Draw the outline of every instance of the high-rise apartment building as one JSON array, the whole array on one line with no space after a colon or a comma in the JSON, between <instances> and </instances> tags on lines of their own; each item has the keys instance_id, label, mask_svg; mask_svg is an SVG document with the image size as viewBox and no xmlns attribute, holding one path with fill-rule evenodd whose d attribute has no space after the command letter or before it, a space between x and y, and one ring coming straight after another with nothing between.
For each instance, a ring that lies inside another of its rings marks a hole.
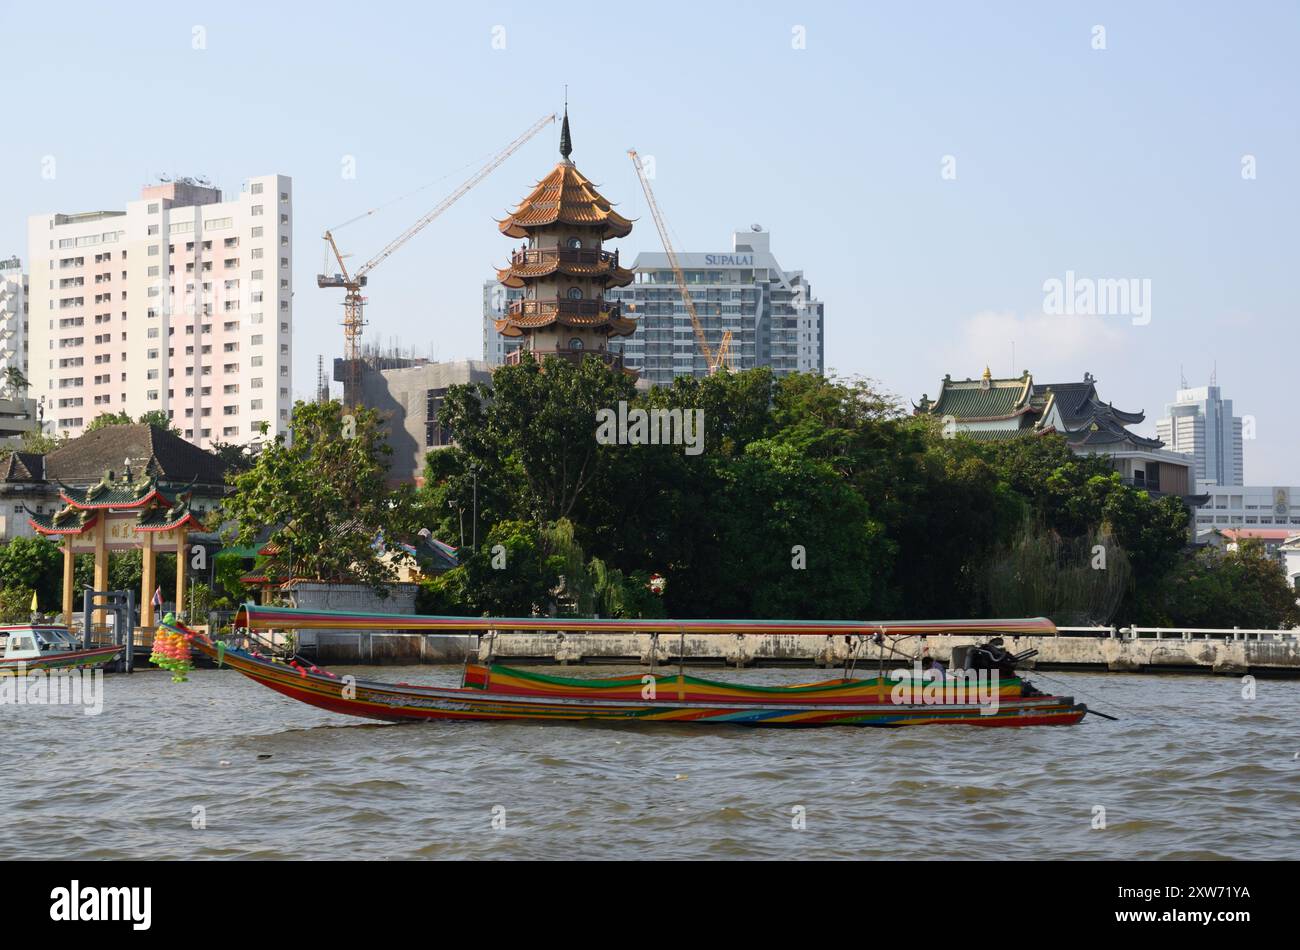
<instances>
[{"instance_id":1,"label":"high-rise apartment building","mask_svg":"<svg viewBox=\"0 0 1300 950\"><path fill-rule=\"evenodd\" d=\"M27 300L28 278L24 272L19 258L15 257L0 261L0 384L4 383L10 369L16 369L25 376L27 371L27 339L28 305Z\"/></svg>"},{"instance_id":2,"label":"high-rise apartment building","mask_svg":"<svg viewBox=\"0 0 1300 950\"><path fill-rule=\"evenodd\" d=\"M1222 399L1219 386L1211 385L1206 387L1186 388L1178 391L1174 402L1166 405L1166 417L1157 422L1157 436L1169 450L1193 456L1196 481L1221 486L1243 486L1244 479L1243 418L1233 415L1233 401Z\"/></svg>"},{"instance_id":3,"label":"high-rise apartment building","mask_svg":"<svg viewBox=\"0 0 1300 950\"><path fill-rule=\"evenodd\" d=\"M26 434L37 427L37 403L30 397L29 388L23 385L27 374L28 278L18 257L0 260L0 445L13 446Z\"/></svg>"},{"instance_id":4,"label":"high-rise apartment building","mask_svg":"<svg viewBox=\"0 0 1300 950\"><path fill-rule=\"evenodd\" d=\"M44 400L45 430L76 437L99 414L125 412L133 418L154 410L163 411L186 439L206 447L215 442L248 443L287 429L291 404L292 270L292 184L288 176L271 175L248 179L238 196L225 201L220 190L189 178L147 186L124 210L40 215L29 218L29 395Z\"/></svg>"},{"instance_id":5,"label":"high-rise apartment building","mask_svg":"<svg viewBox=\"0 0 1300 950\"><path fill-rule=\"evenodd\" d=\"M767 365L779 376L795 372L824 372L824 304L814 298L802 271L784 271L770 252L770 232L756 228L734 234L729 252L690 252L677 254L697 313L711 347L716 351L726 330L732 330L732 365L737 371ZM637 328L630 337L609 342L611 348L621 347L626 367L638 370L641 378L653 385L667 385L678 375L708 375L707 363L699 348L673 271L665 252L640 253L630 267L636 277L631 285L606 290L605 299L620 304L626 316L636 318ZM521 292L488 280L484 286L484 360L498 366L515 343L496 334L494 323Z\"/></svg>"}]
</instances>

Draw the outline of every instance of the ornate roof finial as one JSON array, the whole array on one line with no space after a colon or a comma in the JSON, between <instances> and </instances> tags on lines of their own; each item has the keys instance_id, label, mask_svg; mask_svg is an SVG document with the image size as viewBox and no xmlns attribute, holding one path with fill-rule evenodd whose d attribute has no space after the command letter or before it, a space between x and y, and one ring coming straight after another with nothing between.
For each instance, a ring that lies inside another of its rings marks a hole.
<instances>
[{"instance_id":1,"label":"ornate roof finial","mask_svg":"<svg viewBox=\"0 0 1300 950\"><path fill-rule=\"evenodd\" d=\"M560 145L560 152L565 162L570 161L570 155L572 151L572 146L569 122L567 111L567 83L565 89L565 96L564 115L562 125Z\"/></svg>"},{"instance_id":2,"label":"ornate roof finial","mask_svg":"<svg viewBox=\"0 0 1300 950\"><path fill-rule=\"evenodd\" d=\"M563 156L564 161L569 161L569 156L573 151L573 139L568 130L568 84L564 85L564 121L560 127L560 156Z\"/></svg>"},{"instance_id":3,"label":"ornate roof finial","mask_svg":"<svg viewBox=\"0 0 1300 950\"><path fill-rule=\"evenodd\" d=\"M991 379L991 371L990 367L986 365L983 375L983 379Z\"/></svg>"}]
</instances>

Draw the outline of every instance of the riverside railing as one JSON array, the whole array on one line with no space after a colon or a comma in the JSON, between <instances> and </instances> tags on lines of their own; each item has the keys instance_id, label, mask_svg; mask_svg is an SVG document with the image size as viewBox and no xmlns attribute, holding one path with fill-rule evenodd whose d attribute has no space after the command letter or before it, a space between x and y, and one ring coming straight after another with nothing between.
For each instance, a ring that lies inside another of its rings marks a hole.
<instances>
[{"instance_id":1,"label":"riverside railing","mask_svg":"<svg viewBox=\"0 0 1300 950\"><path fill-rule=\"evenodd\" d=\"M1255 641L1294 641L1300 638L1300 629L1283 630L1247 628L1139 627L1135 626L1119 627L1113 626L1061 626L1056 629L1059 636L1100 637L1115 639L1196 640Z\"/></svg>"}]
</instances>

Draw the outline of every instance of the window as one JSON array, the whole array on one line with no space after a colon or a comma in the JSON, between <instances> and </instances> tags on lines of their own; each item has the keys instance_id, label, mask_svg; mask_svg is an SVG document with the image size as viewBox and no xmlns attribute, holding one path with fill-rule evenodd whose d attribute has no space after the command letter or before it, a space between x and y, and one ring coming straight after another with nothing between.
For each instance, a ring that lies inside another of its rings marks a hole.
<instances>
[{"instance_id":1,"label":"window","mask_svg":"<svg viewBox=\"0 0 1300 950\"><path fill-rule=\"evenodd\" d=\"M581 288L575 286L568 288L567 295L568 299L573 300L578 300L582 299L583 295Z\"/></svg>"},{"instance_id":2,"label":"window","mask_svg":"<svg viewBox=\"0 0 1300 950\"><path fill-rule=\"evenodd\" d=\"M259 182L255 182L250 185L250 194L261 194L263 191L263 184Z\"/></svg>"},{"instance_id":3,"label":"window","mask_svg":"<svg viewBox=\"0 0 1300 950\"><path fill-rule=\"evenodd\" d=\"M569 346L570 350L578 351L583 349L583 341L579 338L575 338L570 339Z\"/></svg>"}]
</instances>

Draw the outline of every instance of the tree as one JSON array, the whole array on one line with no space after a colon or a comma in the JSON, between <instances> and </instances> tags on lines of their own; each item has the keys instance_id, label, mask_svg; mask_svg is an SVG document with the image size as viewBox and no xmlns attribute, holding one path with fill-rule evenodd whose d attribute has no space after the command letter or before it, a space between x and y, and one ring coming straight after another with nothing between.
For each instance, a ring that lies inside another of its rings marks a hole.
<instances>
[{"instance_id":1,"label":"tree","mask_svg":"<svg viewBox=\"0 0 1300 950\"><path fill-rule=\"evenodd\" d=\"M591 356L577 365L548 356L543 367L527 353L519 364L502 367L495 373L490 401L486 390L477 386L452 387L444 399L441 417L456 435L457 449L443 459L444 452L430 453L435 478L444 484L443 498L460 511L472 509L473 473L477 472L480 491L489 486L496 496L482 501L542 523L567 518L582 519L585 504L607 486L607 475L619 446L600 446L596 440L596 412L635 398L634 384L628 375L612 372L598 359Z\"/></svg>"},{"instance_id":2,"label":"tree","mask_svg":"<svg viewBox=\"0 0 1300 950\"><path fill-rule=\"evenodd\" d=\"M0 591L0 623L9 624L17 624L26 623L31 620L31 611L30 607L33 590L29 587L17 585L3 587Z\"/></svg>"},{"instance_id":3,"label":"tree","mask_svg":"<svg viewBox=\"0 0 1300 950\"><path fill-rule=\"evenodd\" d=\"M1216 628L1276 629L1300 626L1300 610L1296 603L1297 592L1288 583L1281 565L1267 554L1259 540L1249 539L1238 543L1238 550L1226 552L1216 547L1207 547L1183 557L1171 572L1162 580L1155 601L1160 614L1152 618L1162 625Z\"/></svg>"},{"instance_id":4,"label":"tree","mask_svg":"<svg viewBox=\"0 0 1300 950\"><path fill-rule=\"evenodd\" d=\"M142 424L148 424L171 432L174 434L179 434L179 430L173 424L171 419L165 411L161 410L150 410L140 415L138 422Z\"/></svg>"},{"instance_id":5,"label":"tree","mask_svg":"<svg viewBox=\"0 0 1300 950\"><path fill-rule=\"evenodd\" d=\"M62 436L46 434L36 430L32 430L23 433L20 444L20 451L35 454L46 454L64 444L66 440Z\"/></svg>"},{"instance_id":6,"label":"tree","mask_svg":"<svg viewBox=\"0 0 1300 950\"><path fill-rule=\"evenodd\" d=\"M251 468L230 478L234 492L223 501L223 516L233 522L226 538L241 546L251 546L265 527L271 526L270 544L278 548L277 566L281 573L295 577L360 581L384 595L397 572L383 557L376 540L381 536L392 541L407 535L412 524L410 491L390 492L386 485L391 452L374 409L358 407L345 412L340 402L299 402L294 405L290 425L291 439L282 434L263 448Z\"/></svg>"},{"instance_id":7,"label":"tree","mask_svg":"<svg viewBox=\"0 0 1300 950\"><path fill-rule=\"evenodd\" d=\"M21 370L21 369L15 366L8 366L4 373L4 384L10 391L21 393L26 393L30 387L30 382Z\"/></svg>"},{"instance_id":8,"label":"tree","mask_svg":"<svg viewBox=\"0 0 1300 950\"><path fill-rule=\"evenodd\" d=\"M41 536L28 537L17 537L0 547L0 586L14 588L21 587L28 590L28 604L33 588L37 593L40 604L47 609L62 603L62 575L63 555L58 545Z\"/></svg>"},{"instance_id":9,"label":"tree","mask_svg":"<svg viewBox=\"0 0 1300 950\"><path fill-rule=\"evenodd\" d=\"M254 464L254 455L249 446L232 443L216 441L210 443L208 450L220 458L228 475L247 471Z\"/></svg>"},{"instance_id":10,"label":"tree","mask_svg":"<svg viewBox=\"0 0 1300 950\"><path fill-rule=\"evenodd\" d=\"M118 412L103 412L94 417L86 427L85 432L93 432L105 427L132 424L134 420L124 411Z\"/></svg>"}]
</instances>

